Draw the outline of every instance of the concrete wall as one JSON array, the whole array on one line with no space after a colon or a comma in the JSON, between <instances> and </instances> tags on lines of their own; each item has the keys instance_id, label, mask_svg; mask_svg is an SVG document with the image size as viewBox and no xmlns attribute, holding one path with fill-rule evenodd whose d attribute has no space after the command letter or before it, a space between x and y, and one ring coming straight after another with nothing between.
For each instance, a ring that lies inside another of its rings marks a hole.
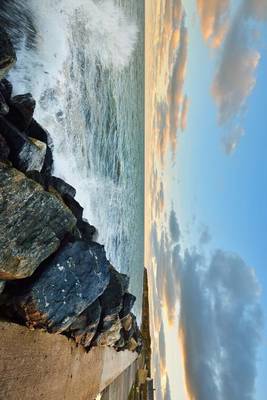
<instances>
[{"instance_id":1,"label":"concrete wall","mask_svg":"<svg viewBox=\"0 0 267 400\"><path fill-rule=\"evenodd\" d=\"M61 335L52 335L39 331L31 331L24 327L12 323L0 322L0 400L94 400L98 393L112 382L136 359L136 355L127 351L118 353L111 348L95 348L88 353L81 347L77 347L74 343Z\"/></svg>"}]
</instances>

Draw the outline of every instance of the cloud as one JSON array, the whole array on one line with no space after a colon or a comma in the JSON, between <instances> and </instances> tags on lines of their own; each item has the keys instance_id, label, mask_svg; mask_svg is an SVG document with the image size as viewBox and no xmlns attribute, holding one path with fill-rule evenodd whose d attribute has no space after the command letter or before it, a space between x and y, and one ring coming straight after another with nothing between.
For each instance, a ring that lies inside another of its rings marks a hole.
<instances>
[{"instance_id":1,"label":"cloud","mask_svg":"<svg viewBox=\"0 0 267 400\"><path fill-rule=\"evenodd\" d=\"M185 22L185 14L180 0L178 1L169 1L162 5L161 16L162 21L158 35L159 39L157 43L157 60L155 70L155 81L159 83L155 88L155 93L153 99L155 113L153 119L153 124L156 134L156 142L161 161L163 161L169 147L174 155L175 152L178 132L185 130L186 126L189 103L187 96L184 93L184 85L186 74L188 46L188 31Z\"/></svg>"},{"instance_id":2,"label":"cloud","mask_svg":"<svg viewBox=\"0 0 267 400\"><path fill-rule=\"evenodd\" d=\"M171 240L174 242L178 242L180 237L180 230L177 219L175 211L172 209L169 216L169 228Z\"/></svg>"},{"instance_id":3,"label":"cloud","mask_svg":"<svg viewBox=\"0 0 267 400\"><path fill-rule=\"evenodd\" d=\"M162 322L159 333L159 345L160 363L162 373L164 373L164 372L166 368L166 345L165 340L164 327Z\"/></svg>"},{"instance_id":4,"label":"cloud","mask_svg":"<svg viewBox=\"0 0 267 400\"><path fill-rule=\"evenodd\" d=\"M175 62L174 62L172 71L168 87L169 118L170 134L171 141L174 152L176 146L177 132L181 124L181 110L183 106L184 97L183 90L185 80L186 72L187 61L188 41L188 33L187 29L185 25L185 17L184 15L180 28L180 40Z\"/></svg>"},{"instance_id":5,"label":"cloud","mask_svg":"<svg viewBox=\"0 0 267 400\"><path fill-rule=\"evenodd\" d=\"M171 399L171 395L170 384L168 374L166 377L166 386L164 396L164 400L173 400Z\"/></svg>"},{"instance_id":6,"label":"cloud","mask_svg":"<svg viewBox=\"0 0 267 400\"><path fill-rule=\"evenodd\" d=\"M156 261L156 287L158 296L162 307L166 308L169 323L172 324L176 316L176 307L179 296L179 283L176 268L176 262L178 261L180 246L173 241L166 230L159 228L156 223L153 223L150 236L151 236L152 254ZM172 234L175 240L179 240L180 232L175 213L171 211L169 218L171 225Z\"/></svg>"},{"instance_id":7,"label":"cloud","mask_svg":"<svg viewBox=\"0 0 267 400\"><path fill-rule=\"evenodd\" d=\"M238 126L236 126L229 134L223 137L222 142L225 153L228 155L232 154L235 150L239 143L241 139L244 135L244 130L242 127Z\"/></svg>"},{"instance_id":8,"label":"cloud","mask_svg":"<svg viewBox=\"0 0 267 400\"><path fill-rule=\"evenodd\" d=\"M197 0L197 8L201 23L201 28L204 39L209 42L212 47L219 47L222 43L228 28L229 8L229 0Z\"/></svg>"},{"instance_id":9,"label":"cloud","mask_svg":"<svg viewBox=\"0 0 267 400\"><path fill-rule=\"evenodd\" d=\"M259 344L262 325L262 315L258 301L260 292L258 284L253 270L249 268L241 258L234 254L218 250L213 256L208 264L200 254L186 252L183 267L180 271L181 295L180 333L183 341L186 357L186 363L185 367L187 387L193 398L201 400L218 400L222 399L241 400L253 400L255 387L257 350Z\"/></svg>"},{"instance_id":10,"label":"cloud","mask_svg":"<svg viewBox=\"0 0 267 400\"><path fill-rule=\"evenodd\" d=\"M162 309L167 310L168 320L171 325L180 309L179 337L182 341L184 350L186 385L191 398L202 400L219 400L223 399L240 400L254 400L257 359L257 352L261 339L263 320L262 312L259 303L260 289L253 269L248 266L240 256L221 250L215 251L209 259L195 249L182 251L180 241L182 236L176 214L173 209L169 215L169 227L165 228L154 223L151 232L152 251L155 262L156 280L152 285L153 297L156 305L153 309L155 325L153 327L158 333L158 342L156 340L158 371L166 371L166 356L165 337L162 324ZM204 244L211 238L208 228L204 227L200 238ZM164 389L161 394L162 398L169 399L169 392L161 379Z\"/></svg>"},{"instance_id":11,"label":"cloud","mask_svg":"<svg viewBox=\"0 0 267 400\"><path fill-rule=\"evenodd\" d=\"M204 226L201 231L199 241L200 245L205 245L210 242L212 238L209 230L208 226Z\"/></svg>"},{"instance_id":12,"label":"cloud","mask_svg":"<svg viewBox=\"0 0 267 400\"><path fill-rule=\"evenodd\" d=\"M231 154L237 146L241 137L243 136L243 131L241 126L247 99L254 89L256 82L256 72L260 59L260 53L257 49L257 43L255 40L255 26L256 22L267 20L267 2L263 0L244 0L240 5L232 22L225 40L220 61L212 87L212 91L218 110L218 122L225 130L230 131L229 137L223 140L225 150L227 154Z\"/></svg>"},{"instance_id":13,"label":"cloud","mask_svg":"<svg viewBox=\"0 0 267 400\"><path fill-rule=\"evenodd\" d=\"M189 108L189 101L187 95L185 95L183 101L181 114L180 123L180 127L181 131L185 131L187 126L187 119Z\"/></svg>"}]
</instances>

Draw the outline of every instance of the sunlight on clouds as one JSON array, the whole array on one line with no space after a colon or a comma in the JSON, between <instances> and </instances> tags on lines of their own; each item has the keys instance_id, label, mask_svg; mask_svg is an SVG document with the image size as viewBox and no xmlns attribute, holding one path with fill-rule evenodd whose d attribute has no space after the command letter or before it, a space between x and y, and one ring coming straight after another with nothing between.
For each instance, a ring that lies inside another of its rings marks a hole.
<instances>
[{"instance_id":1,"label":"sunlight on clouds","mask_svg":"<svg viewBox=\"0 0 267 400\"><path fill-rule=\"evenodd\" d=\"M255 36L255 24L260 21L267 21L267 2L264 0L245 0L241 1L237 9L233 18L230 18L229 10L231 6L237 5L234 1L222 0L196 0L204 39L218 50L219 63L212 86L212 92L218 111L218 122L225 132L227 131L222 140L226 154L232 154L237 147L244 132L242 126L247 100L254 88L257 80L256 75L257 68L259 64L261 55L257 48L258 46L258 30Z\"/></svg>"},{"instance_id":2,"label":"sunlight on clouds","mask_svg":"<svg viewBox=\"0 0 267 400\"><path fill-rule=\"evenodd\" d=\"M197 6L198 12L201 22L201 28L204 39L209 42L210 45L215 48L219 48L222 44L228 29L229 7L229 0L197 0Z\"/></svg>"}]
</instances>

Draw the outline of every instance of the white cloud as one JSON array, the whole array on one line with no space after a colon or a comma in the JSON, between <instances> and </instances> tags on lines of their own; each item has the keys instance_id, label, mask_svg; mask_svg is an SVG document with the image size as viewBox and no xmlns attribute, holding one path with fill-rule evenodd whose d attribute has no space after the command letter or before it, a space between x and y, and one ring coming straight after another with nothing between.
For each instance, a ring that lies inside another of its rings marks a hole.
<instances>
[{"instance_id":1,"label":"white cloud","mask_svg":"<svg viewBox=\"0 0 267 400\"><path fill-rule=\"evenodd\" d=\"M242 121L248 97L250 96L256 84L256 73L261 55L257 48L258 44L255 38L255 24L260 21L267 21L267 2L264 0L243 0L240 4L235 16L232 20L224 42L221 57L213 83L212 91L218 110L218 121L225 131L231 131L223 139L224 148L227 154L233 153L243 135Z\"/></svg>"}]
</instances>

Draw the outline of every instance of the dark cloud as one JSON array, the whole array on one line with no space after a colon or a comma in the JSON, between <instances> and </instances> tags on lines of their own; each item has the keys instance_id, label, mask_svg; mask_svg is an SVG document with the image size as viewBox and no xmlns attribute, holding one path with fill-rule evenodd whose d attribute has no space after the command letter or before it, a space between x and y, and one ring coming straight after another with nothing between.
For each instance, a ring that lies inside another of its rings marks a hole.
<instances>
[{"instance_id":1,"label":"dark cloud","mask_svg":"<svg viewBox=\"0 0 267 400\"><path fill-rule=\"evenodd\" d=\"M198 400L220 400L224 399L239 400L254 400L257 359L257 351L260 344L263 320L262 313L259 303L260 289L254 271L236 254L218 250L208 259L196 250L182 252L179 240L181 235L177 219L172 212L172 218L177 225L175 229L179 232L178 241L174 244L170 237L170 231L160 230L154 225L151 234L151 238L153 245L153 254L156 259L157 273L156 288L158 296L156 312L161 315L161 306L167 306L169 323L173 321L177 313L177 302L180 302L180 328L179 333L184 347L186 383L191 397ZM160 366L163 370L166 362L165 339L162 324L159 316L158 321ZM167 390L160 395L166 399L171 398ZM205 241L207 241L208 231L206 228Z\"/></svg>"},{"instance_id":2,"label":"dark cloud","mask_svg":"<svg viewBox=\"0 0 267 400\"><path fill-rule=\"evenodd\" d=\"M222 399L241 400L253 400L255 387L257 350L262 326L262 314L258 303L259 297L259 288L253 270L249 268L239 256L219 250L213 256L209 264L200 254L186 252L180 278L181 286L181 304L180 327L185 349L187 386L192 394L199 400L218 400Z\"/></svg>"}]
</instances>

